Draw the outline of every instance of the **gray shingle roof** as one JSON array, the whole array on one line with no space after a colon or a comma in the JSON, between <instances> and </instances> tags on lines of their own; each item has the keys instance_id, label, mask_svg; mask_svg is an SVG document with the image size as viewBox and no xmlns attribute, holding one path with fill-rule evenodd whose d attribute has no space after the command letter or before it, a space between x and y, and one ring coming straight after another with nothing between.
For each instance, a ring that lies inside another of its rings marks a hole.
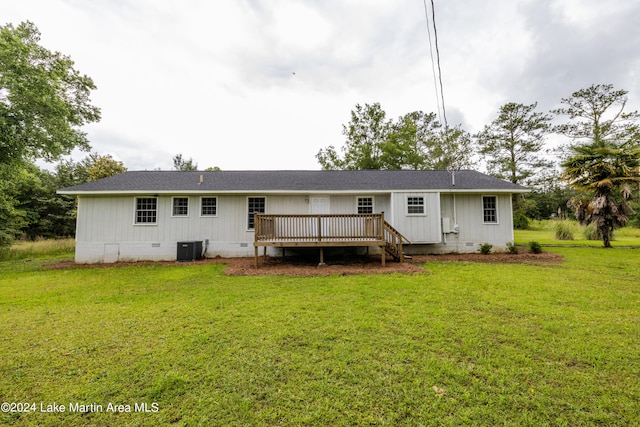
<instances>
[{"instance_id":1,"label":"gray shingle roof","mask_svg":"<svg viewBox=\"0 0 640 427\"><path fill-rule=\"evenodd\" d=\"M161 193L176 192L238 192L242 193L259 192L296 192L307 191L311 192L354 191L428 190L457 190L461 191L490 190L505 192L524 192L528 190L524 187L471 170L455 171L455 186L452 186L452 174L443 170L415 171L401 170L320 171L290 171L131 171L111 177L59 190L63 194L110 194L138 192L142 193L155 192Z\"/></svg>"}]
</instances>

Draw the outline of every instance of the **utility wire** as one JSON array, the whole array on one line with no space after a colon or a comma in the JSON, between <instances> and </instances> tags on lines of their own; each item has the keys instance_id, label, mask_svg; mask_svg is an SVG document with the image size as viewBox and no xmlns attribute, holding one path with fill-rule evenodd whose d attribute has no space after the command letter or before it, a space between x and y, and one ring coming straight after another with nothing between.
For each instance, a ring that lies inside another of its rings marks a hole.
<instances>
[{"instance_id":1,"label":"utility wire","mask_svg":"<svg viewBox=\"0 0 640 427\"><path fill-rule=\"evenodd\" d=\"M438 41L437 31L435 19L435 11L434 0L431 0L432 14L432 20L434 32L434 39L436 50L437 63L438 73L440 88L440 93L442 102L442 106L445 128L446 130L448 127L444 98L443 90L442 77L442 73L440 63L440 59Z\"/></svg>"},{"instance_id":2,"label":"utility wire","mask_svg":"<svg viewBox=\"0 0 640 427\"><path fill-rule=\"evenodd\" d=\"M442 118L440 106L437 78L435 67L435 63L433 51L433 47L431 37L431 33L429 21L428 9L426 0L423 0L424 9L427 26L428 39L429 43L429 47L431 60L434 88L436 97L437 111L439 121L442 123Z\"/></svg>"}]
</instances>

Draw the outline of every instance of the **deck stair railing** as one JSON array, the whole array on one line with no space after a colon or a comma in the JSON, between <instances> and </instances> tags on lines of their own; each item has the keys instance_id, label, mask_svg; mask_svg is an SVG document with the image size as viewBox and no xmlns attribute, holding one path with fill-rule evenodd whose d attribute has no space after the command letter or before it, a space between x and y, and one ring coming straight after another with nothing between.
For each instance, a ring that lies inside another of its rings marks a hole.
<instances>
[{"instance_id":1,"label":"deck stair railing","mask_svg":"<svg viewBox=\"0 0 640 427\"><path fill-rule=\"evenodd\" d=\"M384 226L385 243L386 242L385 248L386 252L390 254L396 261L402 262L406 259L411 259L411 257L405 254L403 248L404 243L411 244L411 242L407 239L397 230L395 228L385 221Z\"/></svg>"}]
</instances>

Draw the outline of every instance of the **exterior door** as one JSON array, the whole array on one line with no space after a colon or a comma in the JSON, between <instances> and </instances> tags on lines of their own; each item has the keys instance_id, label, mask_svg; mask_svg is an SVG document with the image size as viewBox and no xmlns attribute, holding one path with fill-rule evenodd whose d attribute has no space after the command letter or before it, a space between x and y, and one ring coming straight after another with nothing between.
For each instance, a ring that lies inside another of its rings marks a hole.
<instances>
[{"instance_id":1,"label":"exterior door","mask_svg":"<svg viewBox=\"0 0 640 427\"><path fill-rule=\"evenodd\" d=\"M329 197L313 197L310 199L311 209L311 214L329 214Z\"/></svg>"},{"instance_id":2,"label":"exterior door","mask_svg":"<svg viewBox=\"0 0 640 427\"><path fill-rule=\"evenodd\" d=\"M311 214L321 215L329 214L330 210L329 203L329 197L312 197L310 201L311 207ZM314 237L318 238L321 236L326 236L332 231L328 229L329 224L329 220L325 218L314 219L312 220L314 225L312 226L313 232Z\"/></svg>"}]
</instances>

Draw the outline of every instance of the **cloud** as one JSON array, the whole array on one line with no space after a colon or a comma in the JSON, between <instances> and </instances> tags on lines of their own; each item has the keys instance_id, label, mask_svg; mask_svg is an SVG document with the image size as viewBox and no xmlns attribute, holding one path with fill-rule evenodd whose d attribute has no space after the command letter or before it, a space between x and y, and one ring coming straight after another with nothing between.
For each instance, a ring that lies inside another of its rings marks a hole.
<instances>
[{"instance_id":1,"label":"cloud","mask_svg":"<svg viewBox=\"0 0 640 427\"><path fill-rule=\"evenodd\" d=\"M619 2L603 3L599 2L551 1L547 0L523 9L527 17L527 30L534 35L533 55L520 79L522 90L533 100L540 101L541 106L549 108L559 103L561 98L569 97L571 93L592 84L611 83L618 89L636 89L628 86L634 81L628 78L631 58L637 58L639 53L640 37L637 27L636 17L640 15L640 3L632 6L633 2ZM511 87L512 92L516 91L517 87Z\"/></svg>"},{"instance_id":2,"label":"cloud","mask_svg":"<svg viewBox=\"0 0 640 427\"><path fill-rule=\"evenodd\" d=\"M86 128L95 150L110 152L135 169L170 168L172 155L180 153L193 158L201 167L218 166L224 169L318 169L315 155L320 148L343 144L342 125L347 123L355 104L379 102L392 119L415 110L436 112L441 101L436 95L426 20L423 2L412 0L327 0L323 1L193 0L185 3L167 0L23 0L3 5L5 20L16 23L29 18L41 29L43 46L70 55L80 71L92 77L99 88L91 97L102 110L102 122ZM630 109L639 106L640 32L636 29L640 3L623 0L488 0L484 2L435 1L444 98L450 125L460 124L473 134L494 119L500 106L507 102L538 103L541 111L551 108L574 91L595 83L613 83L616 88L630 90Z\"/></svg>"}]
</instances>

